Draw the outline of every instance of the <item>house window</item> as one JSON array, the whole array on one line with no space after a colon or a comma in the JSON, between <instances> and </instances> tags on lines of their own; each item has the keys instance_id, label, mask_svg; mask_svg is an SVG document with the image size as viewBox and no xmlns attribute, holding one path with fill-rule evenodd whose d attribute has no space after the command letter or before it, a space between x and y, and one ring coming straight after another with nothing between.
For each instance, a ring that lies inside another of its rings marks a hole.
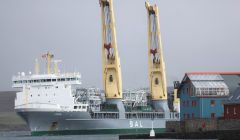
<instances>
[{"instance_id":1,"label":"house window","mask_svg":"<svg viewBox=\"0 0 240 140\"><path fill-rule=\"evenodd\" d=\"M196 107L196 100L193 100L192 103L192 107Z\"/></svg>"},{"instance_id":2,"label":"house window","mask_svg":"<svg viewBox=\"0 0 240 140\"><path fill-rule=\"evenodd\" d=\"M215 113L211 113L211 118L214 119L215 117Z\"/></svg>"},{"instance_id":3,"label":"house window","mask_svg":"<svg viewBox=\"0 0 240 140\"><path fill-rule=\"evenodd\" d=\"M190 119L190 114L187 114L187 119Z\"/></svg>"},{"instance_id":4,"label":"house window","mask_svg":"<svg viewBox=\"0 0 240 140\"><path fill-rule=\"evenodd\" d=\"M183 101L183 105L185 108L186 104L185 101Z\"/></svg>"},{"instance_id":5,"label":"house window","mask_svg":"<svg viewBox=\"0 0 240 140\"><path fill-rule=\"evenodd\" d=\"M224 102L226 101L222 100L221 103L222 106L224 106Z\"/></svg>"},{"instance_id":6,"label":"house window","mask_svg":"<svg viewBox=\"0 0 240 140\"><path fill-rule=\"evenodd\" d=\"M234 106L234 115L238 114L236 112L236 108Z\"/></svg>"},{"instance_id":7,"label":"house window","mask_svg":"<svg viewBox=\"0 0 240 140\"><path fill-rule=\"evenodd\" d=\"M238 101L240 98L240 94L237 98ZM240 83L239 84L240 86Z\"/></svg>"},{"instance_id":8,"label":"house window","mask_svg":"<svg viewBox=\"0 0 240 140\"><path fill-rule=\"evenodd\" d=\"M228 115L229 113L228 107L227 106L226 111Z\"/></svg>"},{"instance_id":9,"label":"house window","mask_svg":"<svg viewBox=\"0 0 240 140\"><path fill-rule=\"evenodd\" d=\"M184 94L184 89L181 89L181 94Z\"/></svg>"},{"instance_id":10,"label":"house window","mask_svg":"<svg viewBox=\"0 0 240 140\"><path fill-rule=\"evenodd\" d=\"M210 103L212 107L216 105L215 100L211 100Z\"/></svg>"},{"instance_id":11,"label":"house window","mask_svg":"<svg viewBox=\"0 0 240 140\"><path fill-rule=\"evenodd\" d=\"M193 112L192 114L192 118L196 117L195 116Z\"/></svg>"},{"instance_id":12,"label":"house window","mask_svg":"<svg viewBox=\"0 0 240 140\"><path fill-rule=\"evenodd\" d=\"M191 96L193 96L193 89L192 86L189 90L190 93L188 94Z\"/></svg>"}]
</instances>

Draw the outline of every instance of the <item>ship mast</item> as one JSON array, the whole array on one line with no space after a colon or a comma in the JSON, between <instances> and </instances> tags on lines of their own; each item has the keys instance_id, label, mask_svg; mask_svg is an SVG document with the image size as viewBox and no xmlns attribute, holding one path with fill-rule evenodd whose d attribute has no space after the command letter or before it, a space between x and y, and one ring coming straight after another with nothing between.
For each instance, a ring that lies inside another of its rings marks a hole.
<instances>
[{"instance_id":1,"label":"ship mast","mask_svg":"<svg viewBox=\"0 0 240 140\"><path fill-rule=\"evenodd\" d=\"M51 65L52 60L54 57L54 55L48 52L47 53L42 55L42 58L45 58L47 61L47 74L52 74Z\"/></svg>"},{"instance_id":2,"label":"ship mast","mask_svg":"<svg viewBox=\"0 0 240 140\"><path fill-rule=\"evenodd\" d=\"M101 11L102 17L102 53L103 73L103 80L105 92L105 95L107 99L122 99L122 84L121 73L120 60L118 54L117 44L115 27L115 23L112 0L100 0Z\"/></svg>"},{"instance_id":3,"label":"ship mast","mask_svg":"<svg viewBox=\"0 0 240 140\"><path fill-rule=\"evenodd\" d=\"M38 59L35 59L35 74L38 75L40 71L39 68L39 64Z\"/></svg>"},{"instance_id":4,"label":"ship mast","mask_svg":"<svg viewBox=\"0 0 240 140\"><path fill-rule=\"evenodd\" d=\"M155 110L168 111L167 100L167 88L166 79L165 64L163 54L162 46L160 29L158 8L156 5L150 5L147 1L145 4L147 10L148 22L148 60L149 74L150 90L150 94Z\"/></svg>"}]
</instances>

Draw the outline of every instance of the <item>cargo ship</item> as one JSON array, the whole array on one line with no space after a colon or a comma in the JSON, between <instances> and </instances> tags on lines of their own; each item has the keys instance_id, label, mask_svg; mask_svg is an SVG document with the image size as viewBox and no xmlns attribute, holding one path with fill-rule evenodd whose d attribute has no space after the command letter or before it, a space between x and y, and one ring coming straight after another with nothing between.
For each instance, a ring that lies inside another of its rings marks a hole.
<instances>
[{"instance_id":1,"label":"cargo ship","mask_svg":"<svg viewBox=\"0 0 240 140\"><path fill-rule=\"evenodd\" d=\"M156 132L163 132L165 127L165 122L168 120L177 120L179 113L173 113L157 112L149 105L148 98L148 93L144 90L124 91L124 96L122 101L124 105L124 117L121 118L120 113L121 113L116 104L108 104L102 90L95 88L83 88L81 85L81 73L65 73L63 74L59 72L58 68L56 68L54 73L41 74L37 73L33 74L26 74L22 72L13 77L13 87L21 90L21 92L17 92L15 100L15 110L27 123L31 131L31 135L63 135L86 134L122 134L145 133L149 133L152 127L153 127ZM47 53L46 57L52 57L51 53Z\"/></svg>"},{"instance_id":2,"label":"cargo ship","mask_svg":"<svg viewBox=\"0 0 240 140\"><path fill-rule=\"evenodd\" d=\"M118 54L116 39L112 0L99 0L100 4L102 16L102 52L103 74L103 81L104 89L100 90L93 88L84 88L81 84L81 74L77 72L69 73L61 73L58 67L59 60L54 60L54 55L48 52L41 57L46 60L47 69L47 73L40 74L38 59L36 61L34 74L31 73L27 74L20 72L12 78L13 86L21 91L16 93L15 106L16 111L27 123L31 131L31 135L64 135L87 134L134 134L149 133L152 129L157 133L164 132L166 126L166 121L179 120L179 112L170 112L167 103L167 89L165 71L165 65L163 59L159 29L157 5L151 7L147 1L146 6L148 18L149 40L148 48L149 64L149 79L150 85L149 90L123 91L122 86L120 60Z\"/></svg>"}]
</instances>

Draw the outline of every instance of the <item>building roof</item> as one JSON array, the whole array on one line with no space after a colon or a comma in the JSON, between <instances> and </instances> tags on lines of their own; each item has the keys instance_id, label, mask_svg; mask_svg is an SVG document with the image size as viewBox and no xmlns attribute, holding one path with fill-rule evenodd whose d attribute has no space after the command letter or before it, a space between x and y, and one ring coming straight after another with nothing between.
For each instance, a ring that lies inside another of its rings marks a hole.
<instances>
[{"instance_id":1,"label":"building roof","mask_svg":"<svg viewBox=\"0 0 240 140\"><path fill-rule=\"evenodd\" d=\"M188 79L189 80L196 86L202 86L200 87L206 86L206 88L209 88L215 86L221 86L225 87L227 86L229 90L230 94L233 94L235 90L239 87L240 83L240 72L189 72L187 73L186 73L179 87L179 90L177 91L180 91L182 87L185 83ZM196 81L198 82L195 82Z\"/></svg>"},{"instance_id":2,"label":"building roof","mask_svg":"<svg viewBox=\"0 0 240 140\"><path fill-rule=\"evenodd\" d=\"M226 100L225 104L240 104L240 86L239 86L232 95L231 94L227 100Z\"/></svg>"},{"instance_id":3,"label":"building roof","mask_svg":"<svg viewBox=\"0 0 240 140\"><path fill-rule=\"evenodd\" d=\"M185 74L190 75L194 75L198 74L202 75L207 74L212 74L216 75L214 74L227 75L240 75L240 72L188 72Z\"/></svg>"},{"instance_id":4,"label":"building roof","mask_svg":"<svg viewBox=\"0 0 240 140\"><path fill-rule=\"evenodd\" d=\"M229 89L231 95L232 94L233 94L239 86L240 82L240 74L235 74L237 75L220 75L223 77L224 81L227 85Z\"/></svg>"}]
</instances>

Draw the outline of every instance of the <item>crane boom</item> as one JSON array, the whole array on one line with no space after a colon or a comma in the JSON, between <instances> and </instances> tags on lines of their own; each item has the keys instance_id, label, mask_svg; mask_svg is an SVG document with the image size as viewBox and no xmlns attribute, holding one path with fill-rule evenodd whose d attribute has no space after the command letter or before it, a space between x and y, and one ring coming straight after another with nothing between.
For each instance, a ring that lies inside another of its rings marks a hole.
<instances>
[{"instance_id":1,"label":"crane boom","mask_svg":"<svg viewBox=\"0 0 240 140\"><path fill-rule=\"evenodd\" d=\"M106 99L122 99L122 84L121 73L120 60L118 54L117 44L115 27L115 23L112 0L100 0L101 11L102 19L102 52L103 72L103 80L105 92Z\"/></svg>"},{"instance_id":2,"label":"crane boom","mask_svg":"<svg viewBox=\"0 0 240 140\"><path fill-rule=\"evenodd\" d=\"M147 1L145 4L147 10L148 22L148 57L149 73L150 91L150 95L152 100L155 101L167 101L167 86L166 79L165 64L163 54L160 29L158 8L156 5L150 5ZM167 109L162 109L165 110Z\"/></svg>"}]
</instances>

